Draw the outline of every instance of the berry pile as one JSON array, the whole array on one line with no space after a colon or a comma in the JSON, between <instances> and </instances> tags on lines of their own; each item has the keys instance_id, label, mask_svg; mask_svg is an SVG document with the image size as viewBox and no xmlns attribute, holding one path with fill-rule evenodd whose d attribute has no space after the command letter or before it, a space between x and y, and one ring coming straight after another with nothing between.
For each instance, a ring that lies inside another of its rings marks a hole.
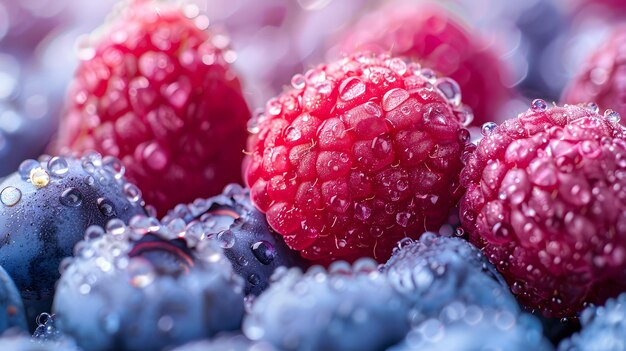
<instances>
[{"instance_id":1,"label":"berry pile","mask_svg":"<svg viewBox=\"0 0 626 351\"><path fill-rule=\"evenodd\" d=\"M517 117L505 114L531 91L553 97L560 84L538 84L533 77L519 78L517 90L507 85L509 72L499 59L508 56L451 11L455 4L410 4L395 0L383 6L367 6L370 12L346 26L338 40L314 52L329 59L293 76L282 92L253 114L247 106L261 86L245 87L258 79L235 73L236 54L224 29L213 29L199 7L188 1L128 0L118 5L105 25L77 45L81 62L67 91L66 107L47 155L24 160L0 184L0 350L140 351L251 350L262 351L549 350L622 350L626 342L626 128L620 124L626 90L621 81L623 27L617 26L614 38L594 54L563 95L563 106L533 96ZM522 18L516 25L526 39L532 38L532 19ZM322 2L297 1L307 12L328 6ZM0 128L7 124L0 103ZM537 66L513 70L537 73ZM333 48L346 52L333 60ZM558 8L548 0L541 6Z\"/></svg>"}]
</instances>

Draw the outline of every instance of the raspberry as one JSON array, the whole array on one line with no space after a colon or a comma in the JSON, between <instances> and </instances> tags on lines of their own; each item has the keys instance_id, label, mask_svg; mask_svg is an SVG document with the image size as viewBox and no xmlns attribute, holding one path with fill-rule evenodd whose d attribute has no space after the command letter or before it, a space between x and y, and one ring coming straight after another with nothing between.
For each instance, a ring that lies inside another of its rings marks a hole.
<instances>
[{"instance_id":1,"label":"raspberry","mask_svg":"<svg viewBox=\"0 0 626 351\"><path fill-rule=\"evenodd\" d=\"M227 48L228 40L224 35L214 35L204 30L209 20L203 15L197 15L198 9L191 5L182 8L174 3L139 0L126 7L104 30L104 36L91 38L85 43L94 45L81 49L81 61L68 96L68 107L54 149L68 148L77 151L92 149L118 157L126 165L127 177L140 187L147 203L154 205L160 214L179 203L192 202L195 198L217 194L227 183L240 181L242 153L245 143L245 124L250 114L242 95L240 84L229 63L234 59L235 53Z\"/></svg>"},{"instance_id":2,"label":"raspberry","mask_svg":"<svg viewBox=\"0 0 626 351\"><path fill-rule=\"evenodd\" d=\"M397 3L385 6L366 16L354 26L349 28L343 36L340 46L342 52L351 52L356 49L380 52L389 52L401 56L408 56L433 69L457 81L463 92L463 100L474 112L477 122L482 123L495 118L502 107L513 95L512 90L504 85L509 73L495 53L487 49L480 39L472 36L463 22L440 6L424 3L418 5L411 3L399 7Z\"/></svg>"},{"instance_id":3,"label":"raspberry","mask_svg":"<svg viewBox=\"0 0 626 351\"><path fill-rule=\"evenodd\" d=\"M626 63L623 58L626 51L626 25L622 25L613 32L603 45L594 51L575 78L570 82L561 99L563 103L582 103L592 101L596 102L601 109L611 108L621 114L626 114L626 86L624 82L626 78Z\"/></svg>"},{"instance_id":4,"label":"raspberry","mask_svg":"<svg viewBox=\"0 0 626 351\"><path fill-rule=\"evenodd\" d=\"M547 317L573 316L587 303L597 303L626 289L626 144L618 113L607 110L604 117L598 114L598 107L594 104L548 108L544 100L535 100L530 110L498 126L486 123L483 127L484 136L476 149L466 160L460 182L468 189L461 202L461 218L472 242L479 247L503 275L522 304L538 311Z\"/></svg>"},{"instance_id":5,"label":"raspberry","mask_svg":"<svg viewBox=\"0 0 626 351\"><path fill-rule=\"evenodd\" d=\"M426 229L438 229L463 193L458 181L461 164L460 159L469 135L460 122L467 119L469 112L460 102L460 91L456 83L448 78L437 78L430 69L420 69L417 65L383 55L356 54L338 61L312 69L304 75L296 75L292 81L294 88L269 101L264 112L251 127L253 134L249 139L250 158L246 172L252 200L261 211L266 213L269 225L286 239L287 246L300 251L306 259L325 261L336 259L353 260L359 257L370 256L384 262L399 239L407 236L416 237Z\"/></svg>"}]
</instances>

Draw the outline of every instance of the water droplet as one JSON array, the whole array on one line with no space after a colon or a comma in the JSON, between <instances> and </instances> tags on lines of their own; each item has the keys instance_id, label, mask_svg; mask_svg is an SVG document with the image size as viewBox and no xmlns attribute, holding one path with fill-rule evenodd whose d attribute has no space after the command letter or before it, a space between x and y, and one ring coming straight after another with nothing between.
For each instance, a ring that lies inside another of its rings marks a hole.
<instances>
[{"instance_id":1,"label":"water droplet","mask_svg":"<svg viewBox=\"0 0 626 351\"><path fill-rule=\"evenodd\" d=\"M278 99L274 98L267 102L267 111L270 115L274 115L275 116L280 114L282 110L282 106Z\"/></svg>"},{"instance_id":2,"label":"water droplet","mask_svg":"<svg viewBox=\"0 0 626 351\"><path fill-rule=\"evenodd\" d=\"M217 236L217 240L222 248L227 249L231 248L234 246L235 242L235 237L231 230L221 231Z\"/></svg>"},{"instance_id":3,"label":"water droplet","mask_svg":"<svg viewBox=\"0 0 626 351\"><path fill-rule=\"evenodd\" d=\"M48 173L41 167L37 167L37 168L32 169L30 173L30 180L33 185L37 188L42 188L48 185L50 181L50 177Z\"/></svg>"},{"instance_id":4,"label":"water droplet","mask_svg":"<svg viewBox=\"0 0 626 351\"><path fill-rule=\"evenodd\" d=\"M339 91L341 99L345 101L350 101L364 94L366 90L366 87L362 80L356 77L351 77L344 80L339 87Z\"/></svg>"},{"instance_id":5,"label":"water droplet","mask_svg":"<svg viewBox=\"0 0 626 351\"><path fill-rule=\"evenodd\" d=\"M30 178L31 171L36 168L40 167L40 163L37 161L32 159L28 159L24 161L19 165L18 172L23 180L26 180Z\"/></svg>"},{"instance_id":6,"label":"water droplet","mask_svg":"<svg viewBox=\"0 0 626 351\"><path fill-rule=\"evenodd\" d=\"M121 179L123 176L125 172L125 168L119 159L115 157L110 156L106 156L103 160L103 166L112 173L115 179Z\"/></svg>"},{"instance_id":7,"label":"water droplet","mask_svg":"<svg viewBox=\"0 0 626 351\"><path fill-rule=\"evenodd\" d=\"M437 79L437 75L436 72L431 69L427 68L424 68L419 71L420 75L430 83L434 85Z\"/></svg>"},{"instance_id":8,"label":"water droplet","mask_svg":"<svg viewBox=\"0 0 626 351\"><path fill-rule=\"evenodd\" d=\"M85 231L85 235L84 237L87 241L96 239L102 237L105 233L104 229L101 227L97 225L90 225Z\"/></svg>"},{"instance_id":9,"label":"water droplet","mask_svg":"<svg viewBox=\"0 0 626 351\"><path fill-rule=\"evenodd\" d=\"M364 221L368 219L371 215L372 214L372 210L367 204L361 203L357 203L355 206L355 215L360 221Z\"/></svg>"},{"instance_id":10,"label":"water droplet","mask_svg":"<svg viewBox=\"0 0 626 351\"><path fill-rule=\"evenodd\" d=\"M621 117L619 113L613 110L609 109L608 109L604 112L604 116L607 121L611 123L619 123L621 119Z\"/></svg>"},{"instance_id":11,"label":"water droplet","mask_svg":"<svg viewBox=\"0 0 626 351\"><path fill-rule=\"evenodd\" d=\"M398 58L391 58L387 63L388 67L395 72L401 76L405 74L407 70L407 64L402 59Z\"/></svg>"},{"instance_id":12,"label":"water droplet","mask_svg":"<svg viewBox=\"0 0 626 351\"><path fill-rule=\"evenodd\" d=\"M257 285L259 284L261 280L259 276L258 275L253 273L248 278L248 282L253 285Z\"/></svg>"},{"instance_id":13,"label":"water droplet","mask_svg":"<svg viewBox=\"0 0 626 351\"><path fill-rule=\"evenodd\" d=\"M5 205L10 207L15 205L20 201L22 194L20 190L19 189L12 186L8 186L3 189L0 193L0 201Z\"/></svg>"},{"instance_id":14,"label":"water droplet","mask_svg":"<svg viewBox=\"0 0 626 351\"><path fill-rule=\"evenodd\" d=\"M61 177L68 173L69 169L69 167L66 159L62 157L57 156L50 159L47 164L48 169L52 174L56 176Z\"/></svg>"},{"instance_id":15,"label":"water droplet","mask_svg":"<svg viewBox=\"0 0 626 351\"><path fill-rule=\"evenodd\" d=\"M296 89L300 89L298 90L304 89L306 85L306 81L304 76L301 74L297 74L293 76L291 80L291 85Z\"/></svg>"},{"instance_id":16,"label":"water droplet","mask_svg":"<svg viewBox=\"0 0 626 351\"><path fill-rule=\"evenodd\" d=\"M414 242L411 238L405 237L398 241L397 246L400 250L401 249L410 245Z\"/></svg>"},{"instance_id":17,"label":"water droplet","mask_svg":"<svg viewBox=\"0 0 626 351\"><path fill-rule=\"evenodd\" d=\"M599 113L599 106L595 103L591 102L586 105L586 108L590 111L594 113Z\"/></svg>"},{"instance_id":18,"label":"water droplet","mask_svg":"<svg viewBox=\"0 0 626 351\"><path fill-rule=\"evenodd\" d=\"M62 193L60 197L60 201L64 206L71 207L77 207L81 206L83 200L83 196L81 192L77 188L71 187L72 188L65 189Z\"/></svg>"},{"instance_id":19,"label":"water droplet","mask_svg":"<svg viewBox=\"0 0 626 351\"><path fill-rule=\"evenodd\" d=\"M396 223L401 226L403 227L407 227L409 225L411 217L411 214L408 212L400 212L396 214Z\"/></svg>"},{"instance_id":20,"label":"water droplet","mask_svg":"<svg viewBox=\"0 0 626 351\"><path fill-rule=\"evenodd\" d=\"M460 106L462 97L460 87L456 81L450 78L445 77L439 79L435 82L435 86L448 101L454 106Z\"/></svg>"},{"instance_id":21,"label":"water droplet","mask_svg":"<svg viewBox=\"0 0 626 351\"><path fill-rule=\"evenodd\" d=\"M531 105L531 109L536 112L539 112L547 110L548 106L545 100L541 99L536 99L532 101Z\"/></svg>"},{"instance_id":22,"label":"water droplet","mask_svg":"<svg viewBox=\"0 0 626 351\"><path fill-rule=\"evenodd\" d=\"M120 235L124 234L126 230L126 226L122 220L116 218L111 220L106 224L106 231L114 235Z\"/></svg>"},{"instance_id":23,"label":"water droplet","mask_svg":"<svg viewBox=\"0 0 626 351\"><path fill-rule=\"evenodd\" d=\"M382 106L385 111L390 111L394 109L407 100L410 96L409 92L403 89L396 88L387 92L384 96L382 102Z\"/></svg>"},{"instance_id":24,"label":"water droplet","mask_svg":"<svg viewBox=\"0 0 626 351\"><path fill-rule=\"evenodd\" d=\"M86 184L90 186L94 186L95 184L95 178L91 176L88 176L84 178L85 185Z\"/></svg>"},{"instance_id":25,"label":"water droplet","mask_svg":"<svg viewBox=\"0 0 626 351\"><path fill-rule=\"evenodd\" d=\"M103 215L107 217L111 217L116 215L115 209L113 203L109 200L105 198L98 198L97 201L98 207L100 211Z\"/></svg>"},{"instance_id":26,"label":"water droplet","mask_svg":"<svg viewBox=\"0 0 626 351\"><path fill-rule=\"evenodd\" d=\"M481 134L484 136L489 136L493 130L497 127L497 124L493 122L487 122L483 124L481 128Z\"/></svg>"},{"instance_id":27,"label":"water droplet","mask_svg":"<svg viewBox=\"0 0 626 351\"><path fill-rule=\"evenodd\" d=\"M140 189L133 184L131 183L127 183L123 186L123 190L127 198L130 202L135 203L142 199L141 198L142 195Z\"/></svg>"},{"instance_id":28,"label":"water droplet","mask_svg":"<svg viewBox=\"0 0 626 351\"><path fill-rule=\"evenodd\" d=\"M277 253L273 245L265 240L262 240L252 244L251 249L254 255L262 264L267 265L271 263L276 257Z\"/></svg>"}]
</instances>

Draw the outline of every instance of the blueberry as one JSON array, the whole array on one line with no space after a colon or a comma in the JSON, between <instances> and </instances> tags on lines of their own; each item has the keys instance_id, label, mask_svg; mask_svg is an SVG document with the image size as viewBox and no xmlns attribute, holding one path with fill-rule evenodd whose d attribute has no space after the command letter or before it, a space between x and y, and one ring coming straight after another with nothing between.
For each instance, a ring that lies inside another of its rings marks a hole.
<instances>
[{"instance_id":1,"label":"blueberry","mask_svg":"<svg viewBox=\"0 0 626 351\"><path fill-rule=\"evenodd\" d=\"M0 185L0 227L4 229L0 234L0 263L13 279L24 300L30 321L41 312L49 309L55 283L60 275L58 270L59 264L64 257L71 256L73 247L83 236L85 229L93 224L104 225L114 217L126 221L136 214L145 214L140 194L135 186L125 181L120 163L117 159L109 157L102 158L98 153L90 153L80 158L43 156L38 160L27 160L22 162L18 171L4 179Z\"/></svg>"},{"instance_id":2,"label":"blueberry","mask_svg":"<svg viewBox=\"0 0 626 351\"><path fill-rule=\"evenodd\" d=\"M533 316L528 314L517 314L510 311L484 308L473 305L466 305L460 302L453 302L442 309L439 315L425 320L414 326L402 343L388 349L388 351L473 351L477 350L538 351L548 351L553 349L550 343L542 337L541 323Z\"/></svg>"},{"instance_id":3,"label":"blueberry","mask_svg":"<svg viewBox=\"0 0 626 351\"><path fill-rule=\"evenodd\" d=\"M466 241L459 238L438 236L433 233L424 233L419 240L414 241L408 238L401 241L391 257L383 269L393 287L411 300L414 308L418 311L422 318L436 316L444 306L454 301L458 301L468 304L507 310L513 313L519 312L519 307L504 280L494 267L482 254L478 249Z\"/></svg>"},{"instance_id":4,"label":"blueberry","mask_svg":"<svg viewBox=\"0 0 626 351\"><path fill-rule=\"evenodd\" d=\"M240 334L233 335L221 335L213 339L198 341L186 344L171 351L277 351L271 344L262 342L255 342L248 339L244 336Z\"/></svg>"},{"instance_id":5,"label":"blueberry","mask_svg":"<svg viewBox=\"0 0 626 351\"><path fill-rule=\"evenodd\" d=\"M312 266L304 275L299 268L281 268L276 271L271 286L253 302L249 312L245 317L242 330L249 339L268 342L282 350L298 350L302 351L323 350L329 351L338 350L380 350L400 341L409 329L408 313L409 307L408 301L395 291L389 283L385 275L380 273L375 262L369 259L361 259L352 265L342 261L334 262L327 271L319 266Z\"/></svg>"},{"instance_id":6,"label":"blueberry","mask_svg":"<svg viewBox=\"0 0 626 351\"><path fill-rule=\"evenodd\" d=\"M15 335L5 335L0 338L0 350L21 351L81 351L81 349L76 346L74 342L69 339L54 342L36 339L26 335L17 334Z\"/></svg>"},{"instance_id":7,"label":"blueberry","mask_svg":"<svg viewBox=\"0 0 626 351\"><path fill-rule=\"evenodd\" d=\"M88 351L111 350L158 350L209 337L221 331L235 330L239 328L244 314L243 279L233 272L230 263L214 240L184 241L187 232L172 231L154 218L136 215L127 226L119 219L109 221L105 230L96 226L89 227L85 235L85 240L76 245L75 257L66 259L62 265L64 269L57 288L53 308L60 331L74 338L80 347Z\"/></svg>"},{"instance_id":8,"label":"blueberry","mask_svg":"<svg viewBox=\"0 0 626 351\"><path fill-rule=\"evenodd\" d=\"M580 319L582 327L581 331L570 338L561 342L558 349L560 351L611 351L624 350L626 347L626 293L623 293L616 298L607 300L604 306L596 307L589 307L582 312Z\"/></svg>"},{"instance_id":9,"label":"blueberry","mask_svg":"<svg viewBox=\"0 0 626 351\"><path fill-rule=\"evenodd\" d=\"M1 333L10 328L15 328L23 330L27 330L26 318L23 303L18 290L10 277L4 269L0 266L0 312L0 333Z\"/></svg>"},{"instance_id":10,"label":"blueberry","mask_svg":"<svg viewBox=\"0 0 626 351\"><path fill-rule=\"evenodd\" d=\"M254 208L250 201L249 191L242 189L239 185L229 184L222 194L205 200L199 199L188 205L178 205L163 218L163 223L167 223L173 226L182 226L184 221L188 231L199 232L201 237L213 237L219 241L226 255L231 262L235 271L246 280L245 294L258 295L268 287L270 278L275 269L280 266L292 267L301 265L301 260L298 253L288 248L280 235L276 234L269 226L263 214Z\"/></svg>"}]
</instances>

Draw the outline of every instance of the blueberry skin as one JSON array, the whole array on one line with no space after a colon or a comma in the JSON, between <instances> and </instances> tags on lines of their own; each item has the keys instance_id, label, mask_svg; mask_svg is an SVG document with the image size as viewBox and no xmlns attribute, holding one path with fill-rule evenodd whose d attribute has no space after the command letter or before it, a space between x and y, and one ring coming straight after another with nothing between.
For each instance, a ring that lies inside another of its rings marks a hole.
<instances>
[{"instance_id":1,"label":"blueberry skin","mask_svg":"<svg viewBox=\"0 0 626 351\"><path fill-rule=\"evenodd\" d=\"M236 184L227 185L222 194L208 199L199 199L188 205L178 205L163 218L162 223L169 223L175 219L182 219L190 227L195 226L205 233L207 237L216 238L221 244L225 254L231 262L235 271L246 280L246 284L244 291L246 295L251 294L257 296L268 287L271 275L279 266L292 267L296 266L303 267L303 261L298 253L288 248L281 236L277 234L269 227L264 214L255 209L250 200L249 191Z\"/></svg>"},{"instance_id":2,"label":"blueberry skin","mask_svg":"<svg viewBox=\"0 0 626 351\"><path fill-rule=\"evenodd\" d=\"M317 350L333 351L346 350L374 351L381 350L400 341L409 329L409 301L395 291L387 280L386 276L377 270L377 263L370 259L362 259L355 262L353 266L343 261L334 262L327 271L319 266L313 266L304 275L299 268L279 268L275 274L276 281L254 301L244 320L242 329L247 338L271 343L280 350L312 351Z\"/></svg>"},{"instance_id":3,"label":"blueberry skin","mask_svg":"<svg viewBox=\"0 0 626 351\"><path fill-rule=\"evenodd\" d=\"M443 308L439 316L425 320L413 327L402 343L388 349L388 351L465 351L488 350L526 351L548 351L553 350L552 346L543 336L540 322L532 315L523 313L518 315L509 311L486 308L455 302Z\"/></svg>"},{"instance_id":4,"label":"blueberry skin","mask_svg":"<svg viewBox=\"0 0 626 351\"><path fill-rule=\"evenodd\" d=\"M235 335L221 335L212 339L193 342L176 348L170 351L279 351L268 343L251 341L241 334Z\"/></svg>"},{"instance_id":5,"label":"blueberry skin","mask_svg":"<svg viewBox=\"0 0 626 351\"><path fill-rule=\"evenodd\" d=\"M155 219L138 216L130 220L130 227L126 227L119 219L108 222L106 234L100 227L90 227L85 235L88 239L77 244L75 257L67 259L63 265L65 269L59 282L53 306L59 331L75 339L78 345L86 351L115 350L119 351L150 350L160 350L177 346L192 341L208 338L219 332L239 329L244 312L243 280L232 271L231 265L215 241L198 241L198 246L190 247L180 236L186 233L171 233Z\"/></svg>"},{"instance_id":6,"label":"blueberry skin","mask_svg":"<svg viewBox=\"0 0 626 351\"><path fill-rule=\"evenodd\" d=\"M18 290L7 272L0 266L0 311L3 311L0 315L0 333L1 333L10 328L16 328L22 330L27 330L27 326L25 312L22 300Z\"/></svg>"},{"instance_id":7,"label":"blueberry skin","mask_svg":"<svg viewBox=\"0 0 626 351\"><path fill-rule=\"evenodd\" d=\"M590 307L582 311L580 319L582 327L581 331L562 341L559 345L558 351L614 351L623 350L626 346L626 293L623 293L616 298L608 299L604 306L596 307Z\"/></svg>"},{"instance_id":8,"label":"blueberry skin","mask_svg":"<svg viewBox=\"0 0 626 351\"><path fill-rule=\"evenodd\" d=\"M414 318L426 318L436 316L444 306L455 301L485 307L506 310L512 313L518 313L520 308L505 282L494 266L490 263L478 249L466 241L459 238L439 236L433 233L428 232L421 235L419 240L404 239L399 243L399 247L382 269L388 277L391 285L405 296L412 301L414 309L420 314Z\"/></svg>"},{"instance_id":9,"label":"blueberry skin","mask_svg":"<svg viewBox=\"0 0 626 351\"><path fill-rule=\"evenodd\" d=\"M83 238L85 229L93 224L104 225L113 218L119 218L127 222L133 215L145 213L140 193L134 193L135 186L126 182L122 176L124 170L117 167L120 162L112 158L101 159L99 154L91 153L81 158L41 156L40 161L30 160L23 161L18 171L4 179L0 186L0 263L13 279L30 313L29 305L34 306L49 303L54 293L54 286L60 275L58 268L62 258L71 256L74 245ZM35 311L35 316L43 311Z\"/></svg>"}]
</instances>

